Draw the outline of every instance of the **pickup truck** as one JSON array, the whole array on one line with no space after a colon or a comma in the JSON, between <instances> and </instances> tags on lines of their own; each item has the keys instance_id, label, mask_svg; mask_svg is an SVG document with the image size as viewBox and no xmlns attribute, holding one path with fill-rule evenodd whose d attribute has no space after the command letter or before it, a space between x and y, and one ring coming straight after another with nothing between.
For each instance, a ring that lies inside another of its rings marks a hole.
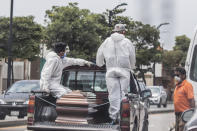
<instances>
[{"instance_id":1,"label":"pickup truck","mask_svg":"<svg viewBox=\"0 0 197 131\"><path fill-rule=\"evenodd\" d=\"M148 131L148 109L146 101L151 96L151 92L149 89L141 90L138 82L135 76L131 72L131 78L130 83L129 94L127 95L127 99L123 99L121 103L120 118L118 124L114 125L110 124L110 120L108 112L109 105L107 88L106 87L105 76L106 70L103 66L102 68L95 66L91 67L81 66L71 66L64 69L62 75L61 84L66 87L74 91L57 100L49 94L45 92L41 91L35 91L30 95L28 107L28 114L27 129L37 131L43 130L47 131L51 130L58 131L132 131Z\"/></svg>"}]
</instances>

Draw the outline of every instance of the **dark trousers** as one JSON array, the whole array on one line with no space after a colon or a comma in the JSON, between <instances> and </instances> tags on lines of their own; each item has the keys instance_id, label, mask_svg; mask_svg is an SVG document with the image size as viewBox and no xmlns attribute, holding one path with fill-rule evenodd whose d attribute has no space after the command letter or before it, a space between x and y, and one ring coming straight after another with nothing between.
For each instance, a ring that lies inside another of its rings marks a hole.
<instances>
[{"instance_id":1,"label":"dark trousers","mask_svg":"<svg viewBox=\"0 0 197 131\"><path fill-rule=\"evenodd\" d=\"M182 112L175 112L176 120L175 131L183 131L185 123L183 122L181 118Z\"/></svg>"}]
</instances>

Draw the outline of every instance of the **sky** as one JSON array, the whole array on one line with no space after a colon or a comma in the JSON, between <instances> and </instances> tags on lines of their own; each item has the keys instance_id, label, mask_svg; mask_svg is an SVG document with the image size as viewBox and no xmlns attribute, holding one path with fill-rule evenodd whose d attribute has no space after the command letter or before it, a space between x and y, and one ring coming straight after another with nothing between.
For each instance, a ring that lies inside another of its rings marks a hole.
<instances>
[{"instance_id":1,"label":"sky","mask_svg":"<svg viewBox=\"0 0 197 131\"><path fill-rule=\"evenodd\" d=\"M167 22L170 23L159 28L161 33L160 36L160 41L165 49L171 50L174 45L175 36L184 35L184 34L191 39L193 35L195 28L197 24L197 18L195 13L197 12L197 0L14 0L14 11L13 16L26 16L31 15L35 16L35 21L39 23L44 25L44 21L45 11L55 5L58 6L66 6L70 2L77 2L80 9L88 9L92 12L97 13L101 13L109 9L113 9L117 5L124 2L127 3L126 10L122 15L131 17L134 20L140 21L145 24L149 24L157 27L159 24ZM10 0L0 0L0 16L4 16L8 17L10 14Z\"/></svg>"}]
</instances>

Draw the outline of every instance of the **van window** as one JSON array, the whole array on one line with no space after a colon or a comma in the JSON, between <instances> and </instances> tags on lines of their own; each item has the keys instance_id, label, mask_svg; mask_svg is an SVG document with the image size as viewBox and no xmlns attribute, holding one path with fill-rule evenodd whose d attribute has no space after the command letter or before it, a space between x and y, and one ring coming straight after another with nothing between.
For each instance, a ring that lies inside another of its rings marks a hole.
<instances>
[{"instance_id":1,"label":"van window","mask_svg":"<svg viewBox=\"0 0 197 131\"><path fill-rule=\"evenodd\" d=\"M197 81L197 45L195 45L194 52L193 53L191 66L190 73L189 75L191 80L196 81Z\"/></svg>"}]
</instances>

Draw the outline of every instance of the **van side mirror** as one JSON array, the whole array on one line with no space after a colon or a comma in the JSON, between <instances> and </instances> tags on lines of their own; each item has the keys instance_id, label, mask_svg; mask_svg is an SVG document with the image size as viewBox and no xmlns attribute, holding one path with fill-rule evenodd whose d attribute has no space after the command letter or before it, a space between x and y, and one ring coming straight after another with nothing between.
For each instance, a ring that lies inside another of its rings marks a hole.
<instances>
[{"instance_id":1,"label":"van side mirror","mask_svg":"<svg viewBox=\"0 0 197 131\"><path fill-rule=\"evenodd\" d=\"M141 90L140 96L144 99L148 98L152 96L151 90L150 89L146 89L142 91Z\"/></svg>"},{"instance_id":2,"label":"van side mirror","mask_svg":"<svg viewBox=\"0 0 197 131\"><path fill-rule=\"evenodd\" d=\"M190 109L189 109L183 112L183 115L182 113L181 118L185 123L189 121L193 115L194 113L194 108Z\"/></svg>"}]
</instances>

